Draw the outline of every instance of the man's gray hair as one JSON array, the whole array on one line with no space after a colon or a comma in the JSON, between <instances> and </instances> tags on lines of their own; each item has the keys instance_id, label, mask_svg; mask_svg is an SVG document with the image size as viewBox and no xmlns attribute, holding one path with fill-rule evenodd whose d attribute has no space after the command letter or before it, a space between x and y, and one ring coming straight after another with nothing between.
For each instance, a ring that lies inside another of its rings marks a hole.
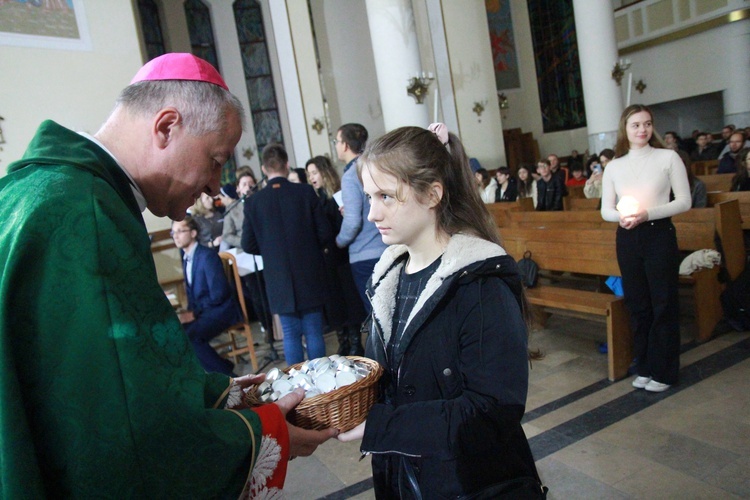
<instances>
[{"instance_id":1,"label":"man's gray hair","mask_svg":"<svg viewBox=\"0 0 750 500\"><path fill-rule=\"evenodd\" d=\"M168 80L158 81L141 81L126 87L117 99L116 105L124 107L137 114L151 115L168 106L172 106L180 112L186 131L192 135L200 136L212 133L222 133L226 128L226 116L228 108L233 108L241 120L243 131L245 126L245 116L243 106L236 97L226 90L216 85L198 81Z\"/></svg>"}]
</instances>

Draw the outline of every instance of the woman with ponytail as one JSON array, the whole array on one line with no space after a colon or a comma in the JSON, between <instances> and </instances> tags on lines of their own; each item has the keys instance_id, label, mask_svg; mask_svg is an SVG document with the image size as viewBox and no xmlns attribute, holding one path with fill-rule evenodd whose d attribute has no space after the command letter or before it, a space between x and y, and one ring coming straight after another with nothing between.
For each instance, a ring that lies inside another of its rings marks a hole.
<instances>
[{"instance_id":1,"label":"woman with ponytail","mask_svg":"<svg viewBox=\"0 0 750 500\"><path fill-rule=\"evenodd\" d=\"M358 160L358 172L371 205L368 218L375 223L388 247L375 267L367 292L373 304L365 355L381 363L386 370L381 382L381 400L372 407L366 422L338 437L343 441L362 439L361 452L371 455L375 490L377 498L455 498L470 497L493 498L505 494L531 499L545 495L521 423L525 408L528 383L527 329L524 317L525 301L516 263L501 246L498 231L478 192L461 142L441 124L434 124L427 130L416 127L398 128L370 144Z\"/></svg>"}]
</instances>

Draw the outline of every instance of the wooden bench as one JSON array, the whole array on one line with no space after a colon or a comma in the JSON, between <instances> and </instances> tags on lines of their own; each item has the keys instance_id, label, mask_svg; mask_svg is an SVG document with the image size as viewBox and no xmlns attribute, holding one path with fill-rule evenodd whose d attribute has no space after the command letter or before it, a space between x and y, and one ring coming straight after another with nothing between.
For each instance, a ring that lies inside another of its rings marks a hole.
<instances>
[{"instance_id":1,"label":"wooden bench","mask_svg":"<svg viewBox=\"0 0 750 500\"><path fill-rule=\"evenodd\" d=\"M585 199L585 195L583 191L584 186L566 186L568 193L569 194L562 199L565 200L566 198L577 199Z\"/></svg>"},{"instance_id":2,"label":"wooden bench","mask_svg":"<svg viewBox=\"0 0 750 500\"><path fill-rule=\"evenodd\" d=\"M563 197L563 207L564 211L593 210L598 211L600 207L601 199L599 198L573 198L569 197Z\"/></svg>"},{"instance_id":3,"label":"wooden bench","mask_svg":"<svg viewBox=\"0 0 750 500\"><path fill-rule=\"evenodd\" d=\"M738 200L740 213L742 220L742 228L746 230L750 230L750 191L738 192L718 192L708 193L707 199L708 203L708 207L712 207L719 203L730 200Z\"/></svg>"},{"instance_id":4,"label":"wooden bench","mask_svg":"<svg viewBox=\"0 0 750 500\"><path fill-rule=\"evenodd\" d=\"M691 163L690 167L692 171L695 176L703 176L713 174L718 168L719 159L713 160L696 161Z\"/></svg>"},{"instance_id":5,"label":"wooden bench","mask_svg":"<svg viewBox=\"0 0 750 500\"><path fill-rule=\"evenodd\" d=\"M730 191L732 179L735 174L723 174L701 175L696 177L705 183L707 192L723 192Z\"/></svg>"},{"instance_id":6,"label":"wooden bench","mask_svg":"<svg viewBox=\"0 0 750 500\"><path fill-rule=\"evenodd\" d=\"M509 254L518 259L528 250L541 269L604 276L620 276L615 247L617 223L603 221L598 212L511 212L500 229L504 245ZM529 302L535 307L534 317L542 325L549 314L547 308L597 315L606 318L608 351L608 375L611 381L624 377L632 360L632 336L622 297L601 293L542 285L528 291ZM721 203L714 209L693 209L672 219L676 227L680 249L690 251L715 247L715 233L730 242L740 235L738 203ZM722 315L719 299L721 288L718 278L719 267L696 271L691 276L680 276L681 283L692 285L695 302L695 314L699 341L708 340ZM731 275L739 268L738 250L729 244L724 250L729 253L733 268ZM744 269L744 251L741 264Z\"/></svg>"},{"instance_id":7,"label":"wooden bench","mask_svg":"<svg viewBox=\"0 0 750 500\"><path fill-rule=\"evenodd\" d=\"M502 202L486 204L486 207L497 223L502 220L503 224L507 219L507 213L511 211L534 211L533 198L524 198L522 199L518 199L514 202Z\"/></svg>"},{"instance_id":8,"label":"wooden bench","mask_svg":"<svg viewBox=\"0 0 750 500\"><path fill-rule=\"evenodd\" d=\"M178 306L183 307L187 307L187 295L185 290L182 263L179 252L170 234L171 229L166 229L150 232L149 235L151 242L151 250L157 272L157 277L162 288L167 292L173 292L177 299Z\"/></svg>"}]
</instances>

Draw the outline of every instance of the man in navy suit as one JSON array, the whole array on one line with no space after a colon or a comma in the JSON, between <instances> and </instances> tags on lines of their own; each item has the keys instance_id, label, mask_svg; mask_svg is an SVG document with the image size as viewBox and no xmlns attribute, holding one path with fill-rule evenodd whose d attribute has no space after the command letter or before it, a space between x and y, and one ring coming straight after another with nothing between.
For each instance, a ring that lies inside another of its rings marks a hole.
<instances>
[{"instance_id":1,"label":"man in navy suit","mask_svg":"<svg viewBox=\"0 0 750 500\"><path fill-rule=\"evenodd\" d=\"M323 253L327 247L333 243L333 230L323 212L322 205L312 186L305 184L295 184L288 181L288 155L281 144L270 144L264 148L262 156L262 169L268 180L267 186L248 199L244 205L245 214L242 233L242 247L245 252L262 255L263 259L267 295L271 312L279 315L284 337L284 351L287 363L291 365L303 361L302 335L306 339L308 359L325 356L325 345L323 339L323 306L327 297L326 274Z\"/></svg>"},{"instance_id":2,"label":"man in navy suit","mask_svg":"<svg viewBox=\"0 0 750 500\"><path fill-rule=\"evenodd\" d=\"M183 251L183 270L185 278L189 313L185 317L184 329L203 368L208 372L215 372L233 376L233 362L221 357L208 342L223 332L226 328L242 321L242 314L229 286L220 257L216 252L197 243L198 229L197 223L189 216L182 221L173 221L171 234L177 247Z\"/></svg>"}]
</instances>

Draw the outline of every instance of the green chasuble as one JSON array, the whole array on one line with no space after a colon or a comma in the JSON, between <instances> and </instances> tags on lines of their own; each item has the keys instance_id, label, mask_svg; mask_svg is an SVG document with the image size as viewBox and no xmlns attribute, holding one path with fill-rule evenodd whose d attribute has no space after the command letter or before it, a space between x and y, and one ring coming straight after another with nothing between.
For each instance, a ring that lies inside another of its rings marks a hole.
<instances>
[{"instance_id":1,"label":"green chasuble","mask_svg":"<svg viewBox=\"0 0 750 500\"><path fill-rule=\"evenodd\" d=\"M213 408L229 386L228 377L203 372L171 306L157 281L148 234L126 175L103 149L80 135L49 121L43 123L21 161L12 164L0 182L0 498L80 497L147 498L236 498L241 492L261 442L259 415L249 410L240 411L252 428L235 412Z\"/></svg>"}]
</instances>

